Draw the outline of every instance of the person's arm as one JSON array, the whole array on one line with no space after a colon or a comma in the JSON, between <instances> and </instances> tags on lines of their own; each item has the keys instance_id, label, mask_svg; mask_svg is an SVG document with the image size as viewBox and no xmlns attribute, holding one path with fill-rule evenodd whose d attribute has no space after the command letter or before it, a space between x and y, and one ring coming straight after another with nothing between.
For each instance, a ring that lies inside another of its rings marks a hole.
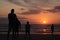
<instances>
[{"instance_id":1,"label":"person's arm","mask_svg":"<svg viewBox=\"0 0 60 40\"><path fill-rule=\"evenodd\" d=\"M17 16L16 15L15 13L14 15L16 20L17 19L18 20Z\"/></svg>"},{"instance_id":2,"label":"person's arm","mask_svg":"<svg viewBox=\"0 0 60 40\"><path fill-rule=\"evenodd\" d=\"M31 25L29 25L30 30L31 29Z\"/></svg>"},{"instance_id":3,"label":"person's arm","mask_svg":"<svg viewBox=\"0 0 60 40\"><path fill-rule=\"evenodd\" d=\"M19 21L20 27L19 26L20 29L20 33L21 31L21 23Z\"/></svg>"},{"instance_id":4,"label":"person's arm","mask_svg":"<svg viewBox=\"0 0 60 40\"><path fill-rule=\"evenodd\" d=\"M8 14L8 20L10 24L10 14Z\"/></svg>"}]
</instances>

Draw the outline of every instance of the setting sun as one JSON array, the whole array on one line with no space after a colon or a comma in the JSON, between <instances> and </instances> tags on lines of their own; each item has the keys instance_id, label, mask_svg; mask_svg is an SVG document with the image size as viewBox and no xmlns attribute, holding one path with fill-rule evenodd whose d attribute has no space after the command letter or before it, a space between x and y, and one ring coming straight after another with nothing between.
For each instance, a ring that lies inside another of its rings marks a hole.
<instances>
[{"instance_id":1,"label":"setting sun","mask_svg":"<svg viewBox=\"0 0 60 40\"><path fill-rule=\"evenodd\" d=\"M46 21L44 19L43 23L46 24Z\"/></svg>"}]
</instances>

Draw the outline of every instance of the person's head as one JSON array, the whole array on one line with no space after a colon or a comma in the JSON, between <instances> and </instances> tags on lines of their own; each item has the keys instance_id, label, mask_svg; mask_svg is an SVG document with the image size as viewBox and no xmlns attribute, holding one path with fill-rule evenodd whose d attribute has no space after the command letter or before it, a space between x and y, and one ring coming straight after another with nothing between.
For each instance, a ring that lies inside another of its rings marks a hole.
<instances>
[{"instance_id":1,"label":"person's head","mask_svg":"<svg viewBox=\"0 0 60 40\"><path fill-rule=\"evenodd\" d=\"M53 25L53 24L52 23L52 25Z\"/></svg>"},{"instance_id":2,"label":"person's head","mask_svg":"<svg viewBox=\"0 0 60 40\"><path fill-rule=\"evenodd\" d=\"M29 21L27 21L27 24L29 24Z\"/></svg>"},{"instance_id":3,"label":"person's head","mask_svg":"<svg viewBox=\"0 0 60 40\"><path fill-rule=\"evenodd\" d=\"M14 13L14 9L11 9L11 13Z\"/></svg>"}]
</instances>

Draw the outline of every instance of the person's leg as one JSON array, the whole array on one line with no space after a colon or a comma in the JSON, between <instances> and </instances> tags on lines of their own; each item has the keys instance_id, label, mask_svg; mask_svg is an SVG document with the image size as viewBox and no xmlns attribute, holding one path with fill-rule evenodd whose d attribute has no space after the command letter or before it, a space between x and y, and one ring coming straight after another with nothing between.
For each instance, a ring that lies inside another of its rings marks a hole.
<instances>
[{"instance_id":1,"label":"person's leg","mask_svg":"<svg viewBox=\"0 0 60 40\"><path fill-rule=\"evenodd\" d=\"M16 36L16 29L14 32L14 36Z\"/></svg>"},{"instance_id":2,"label":"person's leg","mask_svg":"<svg viewBox=\"0 0 60 40\"><path fill-rule=\"evenodd\" d=\"M11 27L10 28L9 26L8 31L7 37L8 39L11 31Z\"/></svg>"},{"instance_id":3,"label":"person's leg","mask_svg":"<svg viewBox=\"0 0 60 40\"><path fill-rule=\"evenodd\" d=\"M52 34L52 30L51 28L51 32Z\"/></svg>"},{"instance_id":4,"label":"person's leg","mask_svg":"<svg viewBox=\"0 0 60 40\"><path fill-rule=\"evenodd\" d=\"M30 40L30 30L28 33L29 40Z\"/></svg>"},{"instance_id":5,"label":"person's leg","mask_svg":"<svg viewBox=\"0 0 60 40\"><path fill-rule=\"evenodd\" d=\"M15 33L14 35L15 29L13 27L12 32L12 40L14 39Z\"/></svg>"},{"instance_id":6,"label":"person's leg","mask_svg":"<svg viewBox=\"0 0 60 40\"><path fill-rule=\"evenodd\" d=\"M19 36L19 25L17 28L17 36Z\"/></svg>"},{"instance_id":7,"label":"person's leg","mask_svg":"<svg viewBox=\"0 0 60 40\"><path fill-rule=\"evenodd\" d=\"M16 36L19 37L19 29L17 29L16 32Z\"/></svg>"},{"instance_id":8,"label":"person's leg","mask_svg":"<svg viewBox=\"0 0 60 40\"><path fill-rule=\"evenodd\" d=\"M27 30L25 34L26 34L26 37L28 35L27 32L28 34Z\"/></svg>"},{"instance_id":9,"label":"person's leg","mask_svg":"<svg viewBox=\"0 0 60 40\"><path fill-rule=\"evenodd\" d=\"M53 30L51 30L52 36L53 34Z\"/></svg>"},{"instance_id":10,"label":"person's leg","mask_svg":"<svg viewBox=\"0 0 60 40\"><path fill-rule=\"evenodd\" d=\"M15 28L15 32L14 32L16 37L20 36L19 35L19 29Z\"/></svg>"},{"instance_id":11,"label":"person's leg","mask_svg":"<svg viewBox=\"0 0 60 40\"><path fill-rule=\"evenodd\" d=\"M28 33L29 37L30 35L30 30Z\"/></svg>"},{"instance_id":12,"label":"person's leg","mask_svg":"<svg viewBox=\"0 0 60 40\"><path fill-rule=\"evenodd\" d=\"M27 31L25 31L25 40L27 40Z\"/></svg>"}]
</instances>

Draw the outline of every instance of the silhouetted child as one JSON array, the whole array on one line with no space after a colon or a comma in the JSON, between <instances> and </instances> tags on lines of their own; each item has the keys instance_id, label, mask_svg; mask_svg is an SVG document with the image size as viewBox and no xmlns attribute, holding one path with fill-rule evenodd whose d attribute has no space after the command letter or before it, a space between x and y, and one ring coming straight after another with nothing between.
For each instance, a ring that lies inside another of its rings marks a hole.
<instances>
[{"instance_id":1,"label":"silhouetted child","mask_svg":"<svg viewBox=\"0 0 60 40\"><path fill-rule=\"evenodd\" d=\"M54 29L54 25L52 23L51 28L51 32L53 35Z\"/></svg>"},{"instance_id":2,"label":"silhouetted child","mask_svg":"<svg viewBox=\"0 0 60 40\"><path fill-rule=\"evenodd\" d=\"M11 9L11 13L8 14L8 18L9 24L8 33L7 37L8 35L8 39L11 31L12 29L12 38L13 38L15 34L13 33L16 33L16 26L18 30L17 21L18 20L16 14L14 14L14 9Z\"/></svg>"},{"instance_id":3,"label":"silhouetted child","mask_svg":"<svg viewBox=\"0 0 60 40\"><path fill-rule=\"evenodd\" d=\"M28 36L30 40L30 25L28 21L27 20L27 24L25 26L25 32L26 38Z\"/></svg>"},{"instance_id":4,"label":"silhouetted child","mask_svg":"<svg viewBox=\"0 0 60 40\"><path fill-rule=\"evenodd\" d=\"M15 32L15 35L18 36L19 36L19 28L21 31L21 24L19 20L17 19L16 20Z\"/></svg>"}]
</instances>

